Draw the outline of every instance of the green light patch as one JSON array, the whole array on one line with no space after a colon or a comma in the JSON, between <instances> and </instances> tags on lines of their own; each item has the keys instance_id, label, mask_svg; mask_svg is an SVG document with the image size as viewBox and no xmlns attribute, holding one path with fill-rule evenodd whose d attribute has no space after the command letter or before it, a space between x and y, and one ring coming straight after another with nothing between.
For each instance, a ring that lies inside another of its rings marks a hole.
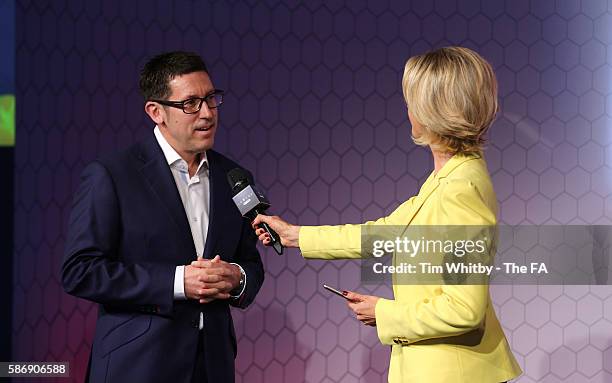
<instances>
[{"instance_id":1,"label":"green light patch","mask_svg":"<svg viewBox=\"0 0 612 383\"><path fill-rule=\"evenodd\" d=\"M6 94L4 95L0 95L0 146L14 146L15 142L15 96L11 94Z\"/></svg>"}]
</instances>

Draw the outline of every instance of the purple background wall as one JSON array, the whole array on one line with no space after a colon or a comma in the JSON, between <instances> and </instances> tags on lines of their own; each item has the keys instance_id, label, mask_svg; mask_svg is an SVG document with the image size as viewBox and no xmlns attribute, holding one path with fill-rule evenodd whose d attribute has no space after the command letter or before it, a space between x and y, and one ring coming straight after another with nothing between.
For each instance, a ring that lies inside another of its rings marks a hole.
<instances>
[{"instance_id":1,"label":"purple background wall","mask_svg":"<svg viewBox=\"0 0 612 383\"><path fill-rule=\"evenodd\" d=\"M23 0L17 6L17 119L13 335L15 360L70 360L76 382L83 376L96 315L93 305L64 295L57 280L71 198L83 166L98 155L129 144L152 132L136 88L138 70L149 55L172 49L196 50L206 58L216 86L228 91L216 148L250 167L274 203L275 212L302 224L356 222L381 216L415 193L432 167L427 151L412 144L400 84L403 65L408 56L450 44L472 47L491 61L499 77L502 112L491 132L491 143L486 154L499 199L501 221L513 224L611 223L612 209L612 14L606 1L371 1L279 2L103 1L34 2ZM245 312L234 312L240 341L237 368L238 381L385 382L389 349L378 344L375 329L362 327L350 316L342 302L321 290L321 283L389 296L389 289L360 286L358 264L351 262L305 262L292 250L283 258L264 250L268 278L254 305ZM516 355L526 374L518 381L612 382L612 286L495 286L491 288L496 308Z\"/></svg>"}]
</instances>

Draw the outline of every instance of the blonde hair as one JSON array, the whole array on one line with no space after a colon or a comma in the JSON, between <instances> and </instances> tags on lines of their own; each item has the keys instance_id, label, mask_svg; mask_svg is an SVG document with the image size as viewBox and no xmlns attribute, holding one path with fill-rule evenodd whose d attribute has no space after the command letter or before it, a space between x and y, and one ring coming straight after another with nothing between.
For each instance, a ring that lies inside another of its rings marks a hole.
<instances>
[{"instance_id":1,"label":"blonde hair","mask_svg":"<svg viewBox=\"0 0 612 383\"><path fill-rule=\"evenodd\" d=\"M459 47L445 47L409 59L406 63L402 83L403 93L411 115L423 126L423 135L412 139L419 145L429 145L445 152L465 154L480 153L485 140L484 135L494 120L498 110L497 91L497 82L491 65L477 53L467 48Z\"/></svg>"}]
</instances>

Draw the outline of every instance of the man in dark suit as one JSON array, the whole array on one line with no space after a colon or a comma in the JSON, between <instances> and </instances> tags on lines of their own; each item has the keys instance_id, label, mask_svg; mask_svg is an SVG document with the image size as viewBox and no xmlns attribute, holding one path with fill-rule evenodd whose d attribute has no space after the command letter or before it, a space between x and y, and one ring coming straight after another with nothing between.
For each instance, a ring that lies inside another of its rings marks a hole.
<instances>
[{"instance_id":1,"label":"man in dark suit","mask_svg":"<svg viewBox=\"0 0 612 383\"><path fill-rule=\"evenodd\" d=\"M90 360L88 378L90 382L176 382L233 382L236 340L229 306L245 308L252 302L264 279L262 263L255 246L256 238L248 221L242 218L233 202L226 174L238 165L212 149L218 121L218 108L223 100L223 92L214 88L205 65L199 55L183 52L170 52L153 57L141 72L140 87L145 99L145 111L157 125L150 138L119 153L96 161L86 167L76 195L70 220L62 273L63 288L70 294L99 303L99 312Z\"/></svg>"}]
</instances>

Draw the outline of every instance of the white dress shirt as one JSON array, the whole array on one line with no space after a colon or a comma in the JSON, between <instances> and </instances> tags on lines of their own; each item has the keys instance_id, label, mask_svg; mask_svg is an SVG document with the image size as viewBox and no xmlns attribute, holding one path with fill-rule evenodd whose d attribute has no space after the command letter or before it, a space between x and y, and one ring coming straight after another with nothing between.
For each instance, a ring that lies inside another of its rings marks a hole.
<instances>
[{"instance_id":1,"label":"white dress shirt","mask_svg":"<svg viewBox=\"0 0 612 383\"><path fill-rule=\"evenodd\" d=\"M207 157L205 151L201 155L200 162L194 176L190 177L187 163L167 141L157 125L154 130L154 134L170 168L182 202L189 224L196 251L193 257L194 261L198 257L203 257L209 222L210 194L210 184ZM184 265L178 265L175 270L174 289L174 299L186 299L184 287ZM200 329L203 329L203 316L200 312ZM242 290L235 298L241 297L246 285L246 279ZM244 271L241 266L236 264L244 275Z\"/></svg>"}]
</instances>

